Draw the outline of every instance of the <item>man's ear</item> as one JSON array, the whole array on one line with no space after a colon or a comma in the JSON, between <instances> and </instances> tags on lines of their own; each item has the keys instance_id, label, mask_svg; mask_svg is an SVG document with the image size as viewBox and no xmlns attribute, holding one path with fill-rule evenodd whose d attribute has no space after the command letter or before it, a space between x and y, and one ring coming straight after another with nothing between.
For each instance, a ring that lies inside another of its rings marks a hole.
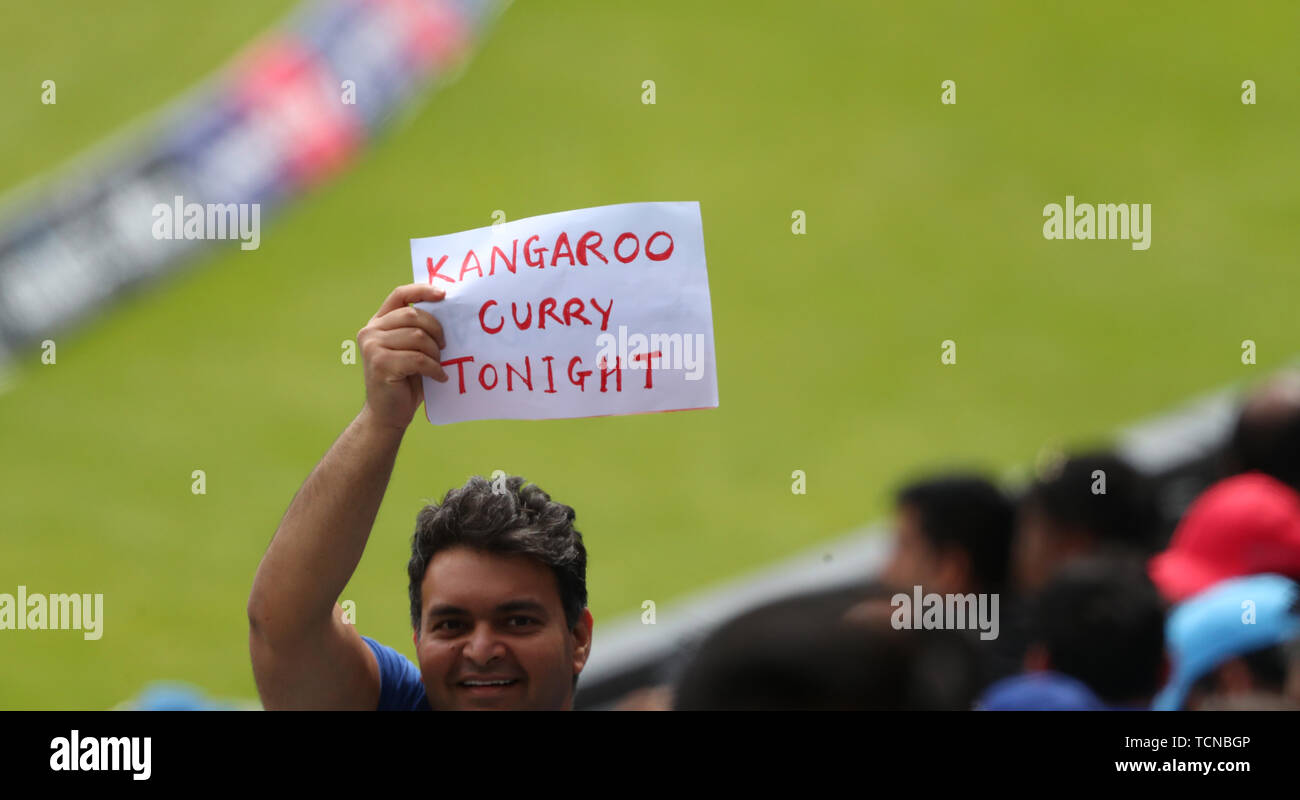
<instances>
[{"instance_id":1,"label":"man's ear","mask_svg":"<svg viewBox=\"0 0 1300 800\"><path fill-rule=\"evenodd\" d=\"M571 631L574 643L573 660L574 676L579 675L584 667L589 657L592 639L592 634L594 622L592 614L588 608L584 608L577 623Z\"/></svg>"}]
</instances>

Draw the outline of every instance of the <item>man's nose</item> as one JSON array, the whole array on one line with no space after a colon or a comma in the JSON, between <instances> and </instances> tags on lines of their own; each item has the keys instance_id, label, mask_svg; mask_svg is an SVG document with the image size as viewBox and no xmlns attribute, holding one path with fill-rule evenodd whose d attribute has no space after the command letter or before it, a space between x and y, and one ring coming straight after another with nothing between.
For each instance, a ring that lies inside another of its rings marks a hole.
<instances>
[{"instance_id":1,"label":"man's nose","mask_svg":"<svg viewBox=\"0 0 1300 800\"><path fill-rule=\"evenodd\" d=\"M481 622L476 624L468 639L462 652L464 657L477 666L486 666L492 661L500 657L504 649L504 644L497 635L492 625L486 622Z\"/></svg>"}]
</instances>

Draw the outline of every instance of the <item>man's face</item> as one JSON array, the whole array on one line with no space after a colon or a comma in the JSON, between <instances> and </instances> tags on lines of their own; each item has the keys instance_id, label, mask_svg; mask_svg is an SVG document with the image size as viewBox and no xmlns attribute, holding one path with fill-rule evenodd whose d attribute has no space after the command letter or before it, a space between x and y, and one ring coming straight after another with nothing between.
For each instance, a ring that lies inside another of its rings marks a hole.
<instances>
[{"instance_id":1,"label":"man's face","mask_svg":"<svg viewBox=\"0 0 1300 800\"><path fill-rule=\"evenodd\" d=\"M897 508L895 522L895 542L888 561L882 570L881 578L887 585L904 590L919 585L926 591L943 592L963 592L968 590L969 572L966 561L950 548L945 551L935 548L924 533L920 514L915 508L905 505Z\"/></svg>"},{"instance_id":2,"label":"man's face","mask_svg":"<svg viewBox=\"0 0 1300 800\"><path fill-rule=\"evenodd\" d=\"M529 556L491 554L459 546L439 553L431 560L422 583L422 627L414 636L423 680L431 707L436 710L473 709L566 709L572 706L574 678L584 666L589 652L592 624L591 614L585 610L573 631L566 625L556 577L548 567Z\"/></svg>"},{"instance_id":3,"label":"man's face","mask_svg":"<svg viewBox=\"0 0 1300 800\"><path fill-rule=\"evenodd\" d=\"M921 531L919 515L910 507L904 506L897 509L895 520L895 538L890 557L881 574L882 579L890 586L901 589L917 585L925 586L933 573L932 566L937 556Z\"/></svg>"},{"instance_id":4,"label":"man's face","mask_svg":"<svg viewBox=\"0 0 1300 800\"><path fill-rule=\"evenodd\" d=\"M1034 593L1042 589L1063 565L1073 559L1087 554L1091 543L1086 535L1071 532L1056 525L1043 513L1033 507L1021 509L1017 524L1017 529L1013 546L1013 570L1018 588L1029 593Z\"/></svg>"},{"instance_id":5,"label":"man's face","mask_svg":"<svg viewBox=\"0 0 1300 800\"><path fill-rule=\"evenodd\" d=\"M1013 546L1013 571L1018 587L1026 592L1035 592L1041 589L1051 576L1056 555L1049 523L1041 514L1031 509L1024 509L1020 514Z\"/></svg>"}]
</instances>

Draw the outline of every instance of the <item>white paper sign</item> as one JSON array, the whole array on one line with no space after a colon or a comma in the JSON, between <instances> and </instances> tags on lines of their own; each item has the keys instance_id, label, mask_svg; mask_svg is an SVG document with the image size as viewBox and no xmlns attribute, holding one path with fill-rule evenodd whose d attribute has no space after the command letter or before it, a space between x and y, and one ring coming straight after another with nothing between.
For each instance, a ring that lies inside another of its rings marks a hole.
<instances>
[{"instance_id":1,"label":"white paper sign","mask_svg":"<svg viewBox=\"0 0 1300 800\"><path fill-rule=\"evenodd\" d=\"M441 362L450 379L446 384L423 378L426 413L431 423L444 424L468 420L568 418L716 407L718 403L712 321L700 211L697 201L623 204L542 215L458 233L411 240L414 281L441 287L447 294L442 302L416 304L440 319L447 340Z\"/></svg>"}]
</instances>

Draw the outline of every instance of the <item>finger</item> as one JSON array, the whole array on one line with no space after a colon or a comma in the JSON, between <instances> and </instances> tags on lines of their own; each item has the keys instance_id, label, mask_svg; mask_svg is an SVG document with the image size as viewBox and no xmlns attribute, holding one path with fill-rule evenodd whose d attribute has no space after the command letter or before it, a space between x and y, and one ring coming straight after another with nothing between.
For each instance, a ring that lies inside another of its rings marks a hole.
<instances>
[{"instance_id":1,"label":"finger","mask_svg":"<svg viewBox=\"0 0 1300 800\"><path fill-rule=\"evenodd\" d=\"M396 351L415 351L424 353L437 362L441 359L440 348L424 329L407 327L398 329L377 331L374 335L374 340L377 346Z\"/></svg>"},{"instance_id":2,"label":"finger","mask_svg":"<svg viewBox=\"0 0 1300 800\"><path fill-rule=\"evenodd\" d=\"M417 375L423 375L431 378L439 382L446 382L448 377L439 363L422 352L406 350L400 351L388 351L383 371L389 373L388 382L395 382L404 380L410 376Z\"/></svg>"},{"instance_id":3,"label":"finger","mask_svg":"<svg viewBox=\"0 0 1300 800\"><path fill-rule=\"evenodd\" d=\"M446 345L444 331L439 321L431 313L412 307L405 307L391 311L372 322L371 327L377 330L390 330L409 327L423 329L437 343L439 347L445 349Z\"/></svg>"},{"instance_id":4,"label":"finger","mask_svg":"<svg viewBox=\"0 0 1300 800\"><path fill-rule=\"evenodd\" d=\"M419 376L409 376L407 380L420 403L424 402L423 382L422 378Z\"/></svg>"},{"instance_id":5,"label":"finger","mask_svg":"<svg viewBox=\"0 0 1300 800\"><path fill-rule=\"evenodd\" d=\"M426 284L412 283L396 287L385 300L374 316L379 317L414 302L437 302L445 297L445 293L442 289Z\"/></svg>"}]
</instances>

